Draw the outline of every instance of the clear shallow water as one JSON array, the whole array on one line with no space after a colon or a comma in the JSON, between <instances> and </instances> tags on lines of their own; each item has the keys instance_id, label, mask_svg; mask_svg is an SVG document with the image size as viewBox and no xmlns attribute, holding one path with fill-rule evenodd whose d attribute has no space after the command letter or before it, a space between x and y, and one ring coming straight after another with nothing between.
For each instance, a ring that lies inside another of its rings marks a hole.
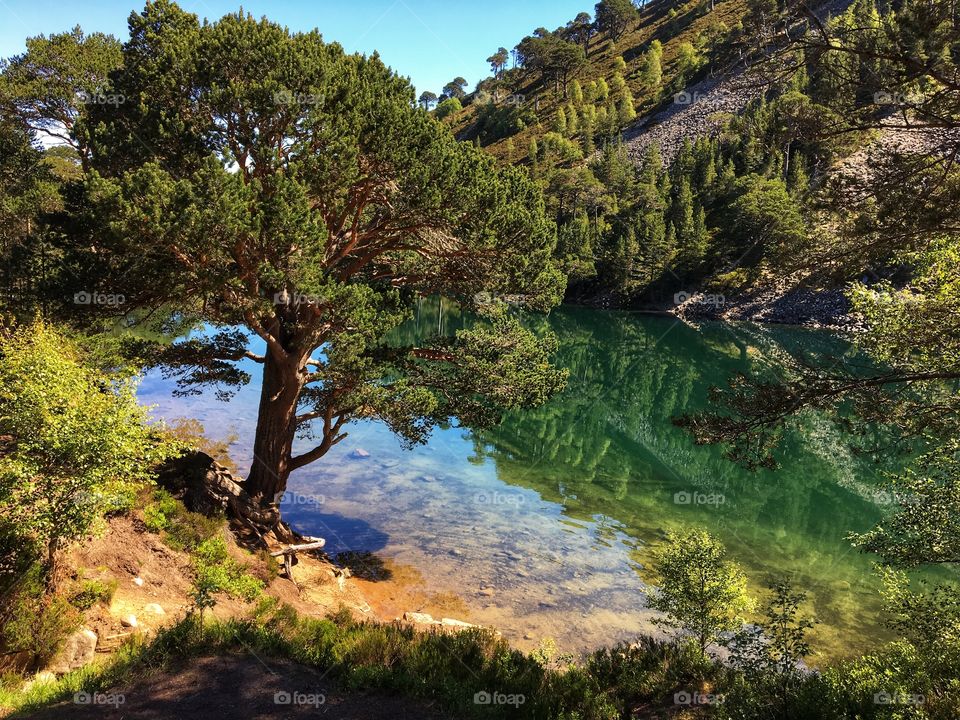
<instances>
[{"instance_id":1,"label":"clear shallow water","mask_svg":"<svg viewBox=\"0 0 960 720\"><path fill-rule=\"evenodd\" d=\"M515 642L553 636L564 650L586 650L653 630L645 603L644 566L650 546L672 529L698 524L721 537L757 591L771 578L787 577L810 594L809 610L821 620L814 633L814 649L824 658L850 654L874 646L886 638L878 621L879 601L870 558L853 551L845 535L870 528L882 516L884 496L876 491L881 472L868 458L855 456L830 424L813 419L787 441L780 471L750 473L722 459L719 448L697 447L670 418L704 406L707 390L738 370L764 371L775 367L786 348L802 347L812 354L838 356L847 351L843 342L825 333L797 329L709 323L695 329L673 318L568 308L531 321L559 334L559 363L571 369L568 390L540 409L511 414L497 429L477 434L461 428L439 429L425 446L405 451L385 428L373 423L355 423L348 438L317 463L293 474L283 509L285 517L306 534L326 536L331 553L366 550L422 571L432 592L454 592L465 600L473 622L495 625ZM156 417L199 419L213 439L238 434L230 453L242 472L249 468L258 392L253 384L224 404L210 393L186 398L172 397L173 383L151 373L139 388L142 402L156 405ZM398 337L453 331L465 322L453 308L432 301Z\"/></svg>"}]
</instances>

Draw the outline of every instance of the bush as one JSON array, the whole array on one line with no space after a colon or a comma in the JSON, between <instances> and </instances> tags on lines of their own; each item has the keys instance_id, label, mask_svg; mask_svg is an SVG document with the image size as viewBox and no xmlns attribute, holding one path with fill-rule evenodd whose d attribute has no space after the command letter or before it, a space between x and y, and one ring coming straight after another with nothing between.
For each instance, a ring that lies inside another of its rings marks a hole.
<instances>
[{"instance_id":1,"label":"bush","mask_svg":"<svg viewBox=\"0 0 960 720\"><path fill-rule=\"evenodd\" d=\"M117 582L114 578L107 582L94 579L82 580L77 587L69 593L69 603L79 610L86 610L98 604L109 605L117 588Z\"/></svg>"},{"instance_id":2,"label":"bush","mask_svg":"<svg viewBox=\"0 0 960 720\"><path fill-rule=\"evenodd\" d=\"M216 536L222 529L225 521L221 518L211 518L199 513L194 513L187 510L183 503L162 488L155 488L143 511L143 521L148 530L161 535L166 543L176 549L191 551Z\"/></svg>"},{"instance_id":3,"label":"bush","mask_svg":"<svg viewBox=\"0 0 960 720\"><path fill-rule=\"evenodd\" d=\"M26 653L28 657L25 664L27 668L40 667L53 658L68 635L80 627L82 616L62 594L48 593L44 568L36 562L19 581L3 617L3 625L0 631L3 647L10 653Z\"/></svg>"},{"instance_id":4,"label":"bush","mask_svg":"<svg viewBox=\"0 0 960 720\"><path fill-rule=\"evenodd\" d=\"M84 536L105 513L129 507L137 487L148 480L153 466L173 451L173 446L147 425L146 410L137 403L132 378L101 371L64 333L45 323L37 322L0 337L0 435L10 438L10 450L0 453L0 517L7 532L15 532L22 547L37 552L45 550L51 563L62 543Z\"/></svg>"},{"instance_id":5,"label":"bush","mask_svg":"<svg viewBox=\"0 0 960 720\"><path fill-rule=\"evenodd\" d=\"M449 98L439 103L434 113L437 119L442 120L450 116L456 115L458 113L462 110L462 104L460 100L454 97L455 98Z\"/></svg>"},{"instance_id":6,"label":"bush","mask_svg":"<svg viewBox=\"0 0 960 720\"><path fill-rule=\"evenodd\" d=\"M201 611L215 604L215 595L222 593L250 602L258 598L264 589L264 583L248 573L247 568L229 556L225 541L220 535L206 540L196 547L193 558L194 582L193 598L196 608Z\"/></svg>"}]
</instances>

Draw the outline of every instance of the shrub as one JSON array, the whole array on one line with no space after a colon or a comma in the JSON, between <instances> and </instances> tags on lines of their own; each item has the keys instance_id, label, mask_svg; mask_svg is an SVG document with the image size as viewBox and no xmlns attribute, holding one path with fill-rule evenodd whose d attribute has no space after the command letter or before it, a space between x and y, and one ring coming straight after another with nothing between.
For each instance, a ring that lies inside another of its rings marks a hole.
<instances>
[{"instance_id":1,"label":"shrub","mask_svg":"<svg viewBox=\"0 0 960 720\"><path fill-rule=\"evenodd\" d=\"M0 453L0 516L7 531L16 533L24 548L45 549L50 563L61 545L88 532L95 521L109 511L128 508L136 488L149 479L152 467L174 449L147 425L146 410L137 404L132 378L101 371L64 333L41 321L0 337L0 436L11 438L10 450Z\"/></svg>"},{"instance_id":2,"label":"shrub","mask_svg":"<svg viewBox=\"0 0 960 720\"><path fill-rule=\"evenodd\" d=\"M4 616L0 635L6 650L12 653L27 653L26 667L38 667L49 661L58 651L67 635L79 628L82 619L80 614L63 595L47 592L44 568L36 562L20 580Z\"/></svg>"},{"instance_id":3,"label":"shrub","mask_svg":"<svg viewBox=\"0 0 960 720\"><path fill-rule=\"evenodd\" d=\"M206 540L196 547L193 558L194 584L192 596L196 607L202 615L203 611L215 604L215 595L223 593L249 602L258 598L264 589L264 583L248 573L247 568L229 556L225 541L222 537L218 536Z\"/></svg>"},{"instance_id":4,"label":"shrub","mask_svg":"<svg viewBox=\"0 0 960 720\"><path fill-rule=\"evenodd\" d=\"M114 578L106 582L95 579L82 580L77 587L69 593L69 603L79 610L86 610L98 604L109 604L117 588L117 582Z\"/></svg>"},{"instance_id":5,"label":"shrub","mask_svg":"<svg viewBox=\"0 0 960 720\"><path fill-rule=\"evenodd\" d=\"M437 107L434 114L437 119L442 120L450 116L456 115L458 113L462 110L462 102L457 98L453 97L442 101Z\"/></svg>"},{"instance_id":6,"label":"shrub","mask_svg":"<svg viewBox=\"0 0 960 720\"><path fill-rule=\"evenodd\" d=\"M191 551L217 535L222 529L224 522L222 518L211 518L199 513L190 512L181 502L164 489L155 487L150 500L143 508L143 522L150 531L161 534L165 542L176 549Z\"/></svg>"}]
</instances>

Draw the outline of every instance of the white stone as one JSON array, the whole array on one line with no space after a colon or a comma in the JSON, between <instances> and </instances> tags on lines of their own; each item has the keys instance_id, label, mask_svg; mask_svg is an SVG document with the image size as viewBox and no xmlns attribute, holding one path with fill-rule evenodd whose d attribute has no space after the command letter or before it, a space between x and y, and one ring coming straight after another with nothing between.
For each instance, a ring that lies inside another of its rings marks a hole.
<instances>
[{"instance_id":1,"label":"white stone","mask_svg":"<svg viewBox=\"0 0 960 720\"><path fill-rule=\"evenodd\" d=\"M477 626L466 622L454 619L448 618L444 618L441 620L441 624L448 627L467 628L477 627Z\"/></svg>"},{"instance_id":2,"label":"white stone","mask_svg":"<svg viewBox=\"0 0 960 720\"><path fill-rule=\"evenodd\" d=\"M131 614L126 616L121 619L121 625L124 627L134 628L138 627L138 622L136 616Z\"/></svg>"},{"instance_id":3,"label":"white stone","mask_svg":"<svg viewBox=\"0 0 960 720\"><path fill-rule=\"evenodd\" d=\"M144 606L145 612L157 615L164 615L165 613L164 609L160 605L156 603L149 603Z\"/></svg>"},{"instance_id":4,"label":"white stone","mask_svg":"<svg viewBox=\"0 0 960 720\"><path fill-rule=\"evenodd\" d=\"M82 628L67 637L63 646L51 663L49 669L52 673L64 674L84 666L91 662L94 658L98 640L97 634L88 628Z\"/></svg>"},{"instance_id":5,"label":"white stone","mask_svg":"<svg viewBox=\"0 0 960 720\"><path fill-rule=\"evenodd\" d=\"M143 579L140 577L137 577L133 578L133 583L139 587L142 587L144 583Z\"/></svg>"},{"instance_id":6,"label":"white stone","mask_svg":"<svg viewBox=\"0 0 960 720\"><path fill-rule=\"evenodd\" d=\"M405 621L419 624L437 624L437 621L430 614L415 612L405 612L403 618Z\"/></svg>"}]
</instances>

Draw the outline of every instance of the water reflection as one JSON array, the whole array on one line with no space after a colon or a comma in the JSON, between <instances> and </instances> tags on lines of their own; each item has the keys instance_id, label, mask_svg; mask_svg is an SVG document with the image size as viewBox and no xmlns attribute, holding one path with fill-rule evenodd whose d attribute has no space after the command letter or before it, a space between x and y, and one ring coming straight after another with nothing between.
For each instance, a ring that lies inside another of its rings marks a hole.
<instances>
[{"instance_id":1,"label":"water reflection","mask_svg":"<svg viewBox=\"0 0 960 720\"><path fill-rule=\"evenodd\" d=\"M406 452L384 427L366 422L352 425L349 438L318 463L298 471L291 479L290 492L323 498L323 503L284 502L284 515L307 534L326 536L331 552L370 551L422 570L433 591L455 592L465 598L473 621L495 625L520 644L551 635L566 649L587 649L651 630L642 573L649 546L674 527L696 523L719 535L746 569L756 589L772 576L787 576L812 595L812 610L822 620L815 633L815 649L832 657L870 647L881 638L876 589L868 558L853 552L844 536L870 527L882 516L875 491L879 471L868 459L854 455L832 426L810 418L800 432L788 438L782 471L749 473L723 460L717 448L696 447L670 418L703 406L708 386L721 383L733 371L776 372L784 351L798 345L813 353L844 353L846 345L828 334L794 329L708 324L698 329L669 318L564 308L534 322L560 336L559 362L571 370L568 390L539 410L511 414L499 428L477 434L453 427L437 431L426 446ZM215 433L232 429L242 438L231 451L241 469L248 467L258 393L251 385L225 406L209 396L171 398L169 383L151 375L141 390L144 401L159 404L159 415L196 417ZM406 342L431 331L453 332L469 321L450 304L424 299L413 320L393 339Z\"/></svg>"}]
</instances>

